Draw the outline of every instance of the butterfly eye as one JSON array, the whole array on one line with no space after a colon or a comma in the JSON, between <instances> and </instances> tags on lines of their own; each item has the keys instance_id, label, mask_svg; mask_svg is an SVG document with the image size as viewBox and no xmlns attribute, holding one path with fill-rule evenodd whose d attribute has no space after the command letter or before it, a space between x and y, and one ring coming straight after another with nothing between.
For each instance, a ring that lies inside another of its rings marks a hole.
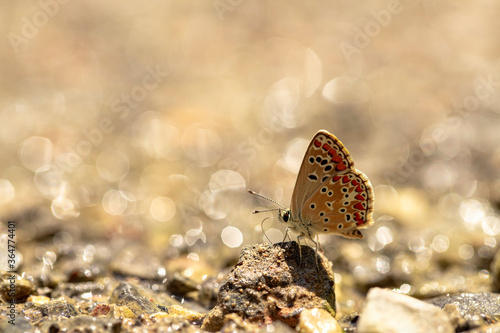
<instances>
[{"instance_id":1,"label":"butterfly eye","mask_svg":"<svg viewBox=\"0 0 500 333\"><path fill-rule=\"evenodd\" d=\"M282 219L283 217L283 221L285 222L288 222L289 218L289 213L288 211L284 213Z\"/></svg>"}]
</instances>

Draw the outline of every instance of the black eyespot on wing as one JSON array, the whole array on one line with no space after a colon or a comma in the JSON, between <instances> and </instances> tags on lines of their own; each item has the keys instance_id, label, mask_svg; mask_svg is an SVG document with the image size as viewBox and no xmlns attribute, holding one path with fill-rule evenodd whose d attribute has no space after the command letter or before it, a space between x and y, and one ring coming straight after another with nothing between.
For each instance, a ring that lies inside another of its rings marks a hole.
<instances>
[{"instance_id":1,"label":"black eyespot on wing","mask_svg":"<svg viewBox=\"0 0 500 333\"><path fill-rule=\"evenodd\" d=\"M340 229L344 228L343 227L343 224L339 223L341 224L338 224L337 228Z\"/></svg>"},{"instance_id":2,"label":"black eyespot on wing","mask_svg":"<svg viewBox=\"0 0 500 333\"><path fill-rule=\"evenodd\" d=\"M308 177L310 180L314 180L314 181L318 180L317 176L313 174L309 174L311 175L308 175Z\"/></svg>"},{"instance_id":3,"label":"black eyespot on wing","mask_svg":"<svg viewBox=\"0 0 500 333\"><path fill-rule=\"evenodd\" d=\"M319 156L316 157L316 162L320 163L322 160L323 159Z\"/></svg>"},{"instance_id":4,"label":"black eyespot on wing","mask_svg":"<svg viewBox=\"0 0 500 333\"><path fill-rule=\"evenodd\" d=\"M327 192L327 188L325 187L324 186L321 190L322 193L326 193Z\"/></svg>"},{"instance_id":5,"label":"black eyespot on wing","mask_svg":"<svg viewBox=\"0 0 500 333\"><path fill-rule=\"evenodd\" d=\"M323 159L320 164L323 165L327 164L328 162L328 160L327 159Z\"/></svg>"},{"instance_id":6,"label":"black eyespot on wing","mask_svg":"<svg viewBox=\"0 0 500 333\"><path fill-rule=\"evenodd\" d=\"M344 193L346 193L348 191L347 187L344 187L340 190Z\"/></svg>"},{"instance_id":7,"label":"black eyespot on wing","mask_svg":"<svg viewBox=\"0 0 500 333\"><path fill-rule=\"evenodd\" d=\"M311 203L310 206L311 209L315 209L316 207L317 206L313 203Z\"/></svg>"},{"instance_id":8,"label":"black eyespot on wing","mask_svg":"<svg viewBox=\"0 0 500 333\"><path fill-rule=\"evenodd\" d=\"M325 215L325 213L323 211L318 214L321 216L321 217Z\"/></svg>"},{"instance_id":9,"label":"black eyespot on wing","mask_svg":"<svg viewBox=\"0 0 500 333\"><path fill-rule=\"evenodd\" d=\"M351 215L350 214L346 214L346 221L349 222L351 218Z\"/></svg>"},{"instance_id":10,"label":"black eyespot on wing","mask_svg":"<svg viewBox=\"0 0 500 333\"><path fill-rule=\"evenodd\" d=\"M322 182L326 181L329 177L330 176L324 176L321 181Z\"/></svg>"},{"instance_id":11,"label":"black eyespot on wing","mask_svg":"<svg viewBox=\"0 0 500 333\"><path fill-rule=\"evenodd\" d=\"M333 168L332 165L327 165L324 169L325 172L328 172L329 171Z\"/></svg>"},{"instance_id":12,"label":"black eyespot on wing","mask_svg":"<svg viewBox=\"0 0 500 333\"><path fill-rule=\"evenodd\" d=\"M330 190L327 195L330 196L334 195L333 194L333 191Z\"/></svg>"},{"instance_id":13,"label":"black eyespot on wing","mask_svg":"<svg viewBox=\"0 0 500 333\"><path fill-rule=\"evenodd\" d=\"M315 158L311 156L309 159L309 161L312 165L313 164L315 160L313 159Z\"/></svg>"},{"instance_id":14,"label":"black eyespot on wing","mask_svg":"<svg viewBox=\"0 0 500 333\"><path fill-rule=\"evenodd\" d=\"M325 232L328 232L328 229L326 228L322 230Z\"/></svg>"}]
</instances>

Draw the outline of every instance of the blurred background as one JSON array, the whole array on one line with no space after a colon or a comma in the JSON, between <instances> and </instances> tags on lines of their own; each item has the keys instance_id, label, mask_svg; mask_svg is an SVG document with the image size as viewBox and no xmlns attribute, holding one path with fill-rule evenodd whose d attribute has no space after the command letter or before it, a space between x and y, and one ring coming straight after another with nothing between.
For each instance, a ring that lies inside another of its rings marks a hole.
<instances>
[{"instance_id":1,"label":"blurred background","mask_svg":"<svg viewBox=\"0 0 500 333\"><path fill-rule=\"evenodd\" d=\"M365 240L354 241L331 235L320 238L327 256L339 265L343 262L360 278L372 271L383 278L395 270L403 276L455 267L474 267L474 275L487 280L500 229L498 210L500 202L500 45L496 15L500 5L494 1L395 1L294 3L237 0L132 2L128 1L23 0L1 4L0 147L0 208L2 249L7 242L7 220L17 220L18 264L26 269L40 261L48 268L71 249L80 249L80 260L114 251L113 247L129 250L136 244L153 252L209 260L218 268L236 259L242 246L266 241L260 224L267 214L251 215L252 209L276 207L247 194L248 187L288 206L298 170L309 140L321 128L335 134L350 151L357 168L367 174L375 189L375 225L365 232ZM273 242L282 240L285 226L267 219L262 228ZM407 283L401 291L424 294L426 290Z\"/></svg>"}]
</instances>

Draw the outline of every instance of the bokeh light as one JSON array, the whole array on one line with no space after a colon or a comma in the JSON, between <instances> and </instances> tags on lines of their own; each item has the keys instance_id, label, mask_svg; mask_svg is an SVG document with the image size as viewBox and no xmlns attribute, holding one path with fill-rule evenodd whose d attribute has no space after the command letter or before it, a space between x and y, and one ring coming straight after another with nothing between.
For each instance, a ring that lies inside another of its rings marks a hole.
<instances>
[{"instance_id":1,"label":"bokeh light","mask_svg":"<svg viewBox=\"0 0 500 333\"><path fill-rule=\"evenodd\" d=\"M90 6L86 2L66 1L32 36L16 44L9 36L23 34L23 24L42 8L38 2L19 1L3 3L4 19L0 89L0 159L0 244L5 245L7 220L18 220L20 248L30 253L17 253L21 267L55 269L71 256L88 265L128 248L126 258L146 247L170 260L182 257L197 263L208 261L219 268L234 261L242 247L256 243L295 240L296 235L278 220L278 204L247 194L249 188L289 208L301 161L312 136L320 129L328 130L341 140L350 153L355 167L369 176L375 191L374 226L362 230L363 240L350 240L331 235L320 235L321 248L331 260L343 286L384 281L402 293L424 297L443 290L439 274L463 267L486 280L491 277L500 233L500 90L498 85L500 70L497 21L489 19L497 6L489 2L405 2L384 26L372 16L387 7L385 2L323 3L316 7L304 2L230 2L232 10L218 11L213 2L184 2L155 1L142 4L107 0ZM457 280L471 281L471 277L461 270ZM361 34L367 26L377 29L369 35ZM346 300L341 304L358 304L358 300ZM271 210L253 215L252 210Z\"/></svg>"}]
</instances>

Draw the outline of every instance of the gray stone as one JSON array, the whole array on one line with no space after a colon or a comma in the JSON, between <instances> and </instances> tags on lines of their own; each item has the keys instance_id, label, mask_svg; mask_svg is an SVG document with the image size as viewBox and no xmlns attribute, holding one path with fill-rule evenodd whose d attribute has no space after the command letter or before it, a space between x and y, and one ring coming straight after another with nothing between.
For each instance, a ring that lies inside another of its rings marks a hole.
<instances>
[{"instance_id":1,"label":"gray stone","mask_svg":"<svg viewBox=\"0 0 500 333\"><path fill-rule=\"evenodd\" d=\"M114 289L111 295L110 299L110 303L114 303L120 306L127 306L135 315L139 316L142 314L151 314L158 311L154 304L141 295L140 294L136 287L129 283L122 282Z\"/></svg>"},{"instance_id":2,"label":"gray stone","mask_svg":"<svg viewBox=\"0 0 500 333\"><path fill-rule=\"evenodd\" d=\"M366 305L364 310L360 317L358 324L358 333L368 332L373 333L397 333L401 332L410 333L453 333L454 329L449 317L438 307L411 297L388 290L379 288L371 288L367 295Z\"/></svg>"}]
</instances>

